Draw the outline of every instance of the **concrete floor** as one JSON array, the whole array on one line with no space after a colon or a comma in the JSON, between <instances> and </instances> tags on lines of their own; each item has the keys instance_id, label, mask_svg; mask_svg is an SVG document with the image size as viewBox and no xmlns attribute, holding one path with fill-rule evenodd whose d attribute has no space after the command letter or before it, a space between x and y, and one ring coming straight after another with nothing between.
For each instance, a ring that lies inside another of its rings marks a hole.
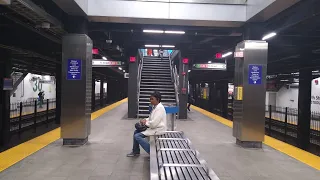
<instances>
[{"instance_id":1,"label":"concrete floor","mask_svg":"<svg viewBox=\"0 0 320 180\"><path fill-rule=\"evenodd\" d=\"M127 111L127 102L117 108L103 115L92 122L92 132L87 145L75 148L66 147L62 147L62 141L58 140L1 173L0 174L0 180L123 180L149 180L149 164L148 155L144 152L139 158L127 158L126 154L131 151L132 145L132 134L136 120L129 120L124 117ZM296 160L269 147L264 146L262 150L250 150L241 148L235 145L235 139L231 136L233 130L197 112L191 111L187 121L177 121L178 130L183 130L192 142L194 147L199 150L201 155L208 163L210 167L214 170L221 180L299 180L303 179L314 180L320 180L320 172Z\"/></svg>"},{"instance_id":2,"label":"concrete floor","mask_svg":"<svg viewBox=\"0 0 320 180\"><path fill-rule=\"evenodd\" d=\"M186 136L190 139L194 147L199 150L201 157L207 161L209 165L215 172L221 180L302 180L300 179L316 180L320 180L320 171L319 171L292 158L276 150L264 145L262 149L245 149L240 147L235 144L235 139L232 135L232 129L193 110L188 114L189 118L187 121L178 121L177 124L178 129L184 131Z\"/></svg>"}]
</instances>

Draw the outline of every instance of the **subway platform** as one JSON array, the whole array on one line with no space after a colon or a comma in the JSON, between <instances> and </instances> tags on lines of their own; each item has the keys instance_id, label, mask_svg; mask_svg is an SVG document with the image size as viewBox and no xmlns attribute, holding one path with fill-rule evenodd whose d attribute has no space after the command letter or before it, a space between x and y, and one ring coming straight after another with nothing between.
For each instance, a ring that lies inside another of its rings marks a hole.
<instances>
[{"instance_id":1,"label":"subway platform","mask_svg":"<svg viewBox=\"0 0 320 180\"><path fill-rule=\"evenodd\" d=\"M59 131L47 133L37 140L33 140L0 154L0 169L4 169L0 174L0 180L116 180L149 180L149 158L146 153L142 153L140 157L134 158L129 158L125 156L132 149L132 136L136 120L126 118L127 107L127 103L123 101L105 111L103 109L93 116L92 129L89 141L86 145L79 147L62 147L62 141L58 139L59 135ZM182 130L207 162L210 168L212 168L221 180L299 180L303 179L314 180L320 180L320 172L317 162L306 164L288 155L266 145L261 149L243 149L235 144L235 140L232 136L232 129L222 123L220 117L210 117L212 115L194 106L187 120L177 121L178 130ZM313 156L308 153L307 161L319 161L319 157ZM16 155L23 159L23 153L26 157L19 162L19 158L13 161ZM40 149L38 152L31 152L36 147Z\"/></svg>"}]
</instances>

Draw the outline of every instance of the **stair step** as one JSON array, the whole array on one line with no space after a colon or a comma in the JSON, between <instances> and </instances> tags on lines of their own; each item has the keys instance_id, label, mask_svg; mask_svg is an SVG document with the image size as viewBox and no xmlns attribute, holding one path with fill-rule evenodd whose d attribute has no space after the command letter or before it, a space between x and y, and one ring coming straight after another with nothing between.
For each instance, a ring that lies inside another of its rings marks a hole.
<instances>
[{"instance_id":1,"label":"stair step","mask_svg":"<svg viewBox=\"0 0 320 180\"><path fill-rule=\"evenodd\" d=\"M142 73L160 73L167 74L171 74L170 70L169 69L165 70L153 69L142 69Z\"/></svg>"},{"instance_id":2,"label":"stair step","mask_svg":"<svg viewBox=\"0 0 320 180\"><path fill-rule=\"evenodd\" d=\"M171 98L169 97L174 98L175 98L175 94L171 94L173 95L161 95L163 99L164 98ZM150 97L150 95L148 94L140 94L140 97Z\"/></svg>"},{"instance_id":3,"label":"stair step","mask_svg":"<svg viewBox=\"0 0 320 180\"><path fill-rule=\"evenodd\" d=\"M146 73L148 72L142 72L142 76L166 76L171 78L171 75L169 74L153 73L148 73L150 72Z\"/></svg>"},{"instance_id":4,"label":"stair step","mask_svg":"<svg viewBox=\"0 0 320 180\"><path fill-rule=\"evenodd\" d=\"M150 82L146 81L141 81L141 85L146 85L159 84L159 82L155 82L149 81ZM166 82L161 82L161 84L170 85L174 85L172 84L174 83L170 82L164 81Z\"/></svg>"},{"instance_id":5,"label":"stair step","mask_svg":"<svg viewBox=\"0 0 320 180\"><path fill-rule=\"evenodd\" d=\"M138 117L142 118L146 118L149 117L149 114L138 114Z\"/></svg>"},{"instance_id":6,"label":"stair step","mask_svg":"<svg viewBox=\"0 0 320 180\"><path fill-rule=\"evenodd\" d=\"M175 99L174 99L170 98L172 99L166 98L162 98L161 101L175 101ZM143 100L145 100L149 101L151 99L149 98L139 98L139 101ZM143 102L144 101L142 101L142 102Z\"/></svg>"},{"instance_id":7,"label":"stair step","mask_svg":"<svg viewBox=\"0 0 320 180\"><path fill-rule=\"evenodd\" d=\"M140 76L142 77L141 78L145 80L146 79L150 79L151 78L153 80L160 79L167 80L171 81L171 76L164 76L158 75L160 76L154 75L150 75L144 74Z\"/></svg>"},{"instance_id":8,"label":"stair step","mask_svg":"<svg viewBox=\"0 0 320 180\"><path fill-rule=\"evenodd\" d=\"M157 87L155 88L159 87L163 87L174 88L174 86L172 85L166 85L161 84L157 85L140 85L140 88L147 87L145 88L152 87Z\"/></svg>"},{"instance_id":9,"label":"stair step","mask_svg":"<svg viewBox=\"0 0 320 180\"><path fill-rule=\"evenodd\" d=\"M151 74L160 75L164 75L171 76L171 75L170 71L169 73L158 71L151 72L147 71L142 71L142 74Z\"/></svg>"},{"instance_id":10,"label":"stair step","mask_svg":"<svg viewBox=\"0 0 320 180\"><path fill-rule=\"evenodd\" d=\"M151 78L147 76L145 78L144 76L141 80L141 84L143 82L156 82L154 81L160 82L158 81L165 82L171 82L171 78L161 78L163 79L156 78L148 79L146 78Z\"/></svg>"},{"instance_id":11,"label":"stair step","mask_svg":"<svg viewBox=\"0 0 320 180\"><path fill-rule=\"evenodd\" d=\"M146 90L159 91L163 90L164 91L174 91L174 88L140 88L140 90Z\"/></svg>"},{"instance_id":12,"label":"stair step","mask_svg":"<svg viewBox=\"0 0 320 180\"><path fill-rule=\"evenodd\" d=\"M149 91L151 90L147 91L149 90L140 90L140 94L148 94L150 97L150 93L151 94L155 92L153 90ZM173 91L160 91L160 93L161 95L166 94L175 94L175 92Z\"/></svg>"}]
</instances>

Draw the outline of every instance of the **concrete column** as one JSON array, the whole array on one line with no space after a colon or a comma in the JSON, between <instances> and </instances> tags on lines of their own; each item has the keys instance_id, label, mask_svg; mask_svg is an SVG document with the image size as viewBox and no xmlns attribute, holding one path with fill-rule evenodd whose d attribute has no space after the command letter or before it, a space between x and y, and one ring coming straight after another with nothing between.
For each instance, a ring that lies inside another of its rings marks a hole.
<instances>
[{"instance_id":1,"label":"concrete column","mask_svg":"<svg viewBox=\"0 0 320 180\"><path fill-rule=\"evenodd\" d=\"M128 118L133 118L137 117L138 109L138 97L137 93L138 87L138 81L137 77L138 75L138 71L140 60L138 54L136 57L136 62L133 62L129 63L129 72L128 89L129 89L128 94Z\"/></svg>"},{"instance_id":2,"label":"concrete column","mask_svg":"<svg viewBox=\"0 0 320 180\"><path fill-rule=\"evenodd\" d=\"M100 82L100 106L101 108L104 107L103 92L104 94L103 89L104 79L105 78L101 77Z\"/></svg>"},{"instance_id":3,"label":"concrete column","mask_svg":"<svg viewBox=\"0 0 320 180\"><path fill-rule=\"evenodd\" d=\"M94 112L95 108L96 110L95 105L95 79L96 78L92 77L92 82L91 86L92 84L91 98L91 111Z\"/></svg>"},{"instance_id":4,"label":"concrete column","mask_svg":"<svg viewBox=\"0 0 320 180\"><path fill-rule=\"evenodd\" d=\"M61 78L62 73L61 64L56 64L56 117L55 122L56 124L60 124L61 120L61 84L62 76ZM61 60L61 55L59 56L60 58Z\"/></svg>"},{"instance_id":5,"label":"concrete column","mask_svg":"<svg viewBox=\"0 0 320 180\"><path fill-rule=\"evenodd\" d=\"M179 89L179 119L187 119L187 111L188 93L188 77L189 75L188 70L189 64L184 64L183 61L183 57L180 51L178 55L179 67Z\"/></svg>"},{"instance_id":6,"label":"concrete column","mask_svg":"<svg viewBox=\"0 0 320 180\"><path fill-rule=\"evenodd\" d=\"M11 55L8 51L1 49L0 50L0 100L0 144L1 146L5 146L8 144L10 136L10 90L3 90L4 85L3 82L4 78L11 78L12 67L11 62Z\"/></svg>"},{"instance_id":7,"label":"concrete column","mask_svg":"<svg viewBox=\"0 0 320 180\"><path fill-rule=\"evenodd\" d=\"M92 91L95 92L92 88L93 79L92 78L92 40L87 35L87 20L82 17L77 17L69 16L66 21L67 32L72 33L63 37L62 44L62 71L61 94L61 134L64 145L82 145L86 143L91 132L91 108L93 99L92 96Z\"/></svg>"},{"instance_id":8,"label":"concrete column","mask_svg":"<svg viewBox=\"0 0 320 180\"><path fill-rule=\"evenodd\" d=\"M298 143L299 147L305 150L307 150L309 146L310 142L310 131L311 111L311 92L312 70L310 69L304 69L299 71L299 85L298 106ZM303 59L303 61L307 61L309 60Z\"/></svg>"},{"instance_id":9,"label":"concrete column","mask_svg":"<svg viewBox=\"0 0 320 180\"><path fill-rule=\"evenodd\" d=\"M226 80L224 80L220 82L220 92L221 104L221 108L222 114L221 114L224 118L228 118L228 81Z\"/></svg>"},{"instance_id":10,"label":"concrete column","mask_svg":"<svg viewBox=\"0 0 320 180\"><path fill-rule=\"evenodd\" d=\"M108 80L107 93L107 99L108 103L113 103L115 101L114 92L115 84L115 80Z\"/></svg>"}]
</instances>

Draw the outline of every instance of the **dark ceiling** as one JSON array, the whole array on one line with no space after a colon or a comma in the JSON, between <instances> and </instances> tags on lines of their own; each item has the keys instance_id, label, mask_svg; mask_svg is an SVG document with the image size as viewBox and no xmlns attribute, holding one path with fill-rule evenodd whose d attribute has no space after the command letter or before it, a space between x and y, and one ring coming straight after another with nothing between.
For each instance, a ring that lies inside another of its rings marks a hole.
<instances>
[{"instance_id":1,"label":"dark ceiling","mask_svg":"<svg viewBox=\"0 0 320 180\"><path fill-rule=\"evenodd\" d=\"M128 57L137 53L137 48L143 48L145 44L158 44L175 45L177 49L181 50L184 57L188 57L194 62L205 62L212 59L217 52L222 52L233 51L237 43L243 40L246 30L252 25L248 23L243 27L235 28L223 28L180 26L129 24L103 23L90 22L88 35L93 39L94 47L99 48L101 54L93 58L101 58L101 56L107 56L113 60L127 61ZM4 48L12 51L14 66L17 71L26 71L44 74L55 74L56 66L59 66L61 59L61 36L66 33L64 26L64 20L67 15L52 1L32 0L38 7L52 16L51 24L55 24L53 28L45 29L39 27L40 20L35 21L22 15L17 10L4 6L0 6L0 27L1 31L0 40L0 48ZM281 74L290 74L298 71L302 68L311 68L315 70L320 69L320 55L317 50L320 52L320 0L304 0L265 22L258 24L261 36L269 32L275 31L279 34L272 39L268 40L269 44L268 71L268 75ZM228 64L228 72L209 71L203 72L191 72L191 78L195 79L208 80L231 79L233 76L234 61L232 57L227 58ZM183 35L163 34L150 34L142 33L143 29L181 30L187 32ZM122 74L106 68L93 71L98 76L106 76L112 78L120 77ZM302 62L306 60L311 60L308 66L302 66ZM105 41L112 38L112 45Z\"/></svg>"}]
</instances>

